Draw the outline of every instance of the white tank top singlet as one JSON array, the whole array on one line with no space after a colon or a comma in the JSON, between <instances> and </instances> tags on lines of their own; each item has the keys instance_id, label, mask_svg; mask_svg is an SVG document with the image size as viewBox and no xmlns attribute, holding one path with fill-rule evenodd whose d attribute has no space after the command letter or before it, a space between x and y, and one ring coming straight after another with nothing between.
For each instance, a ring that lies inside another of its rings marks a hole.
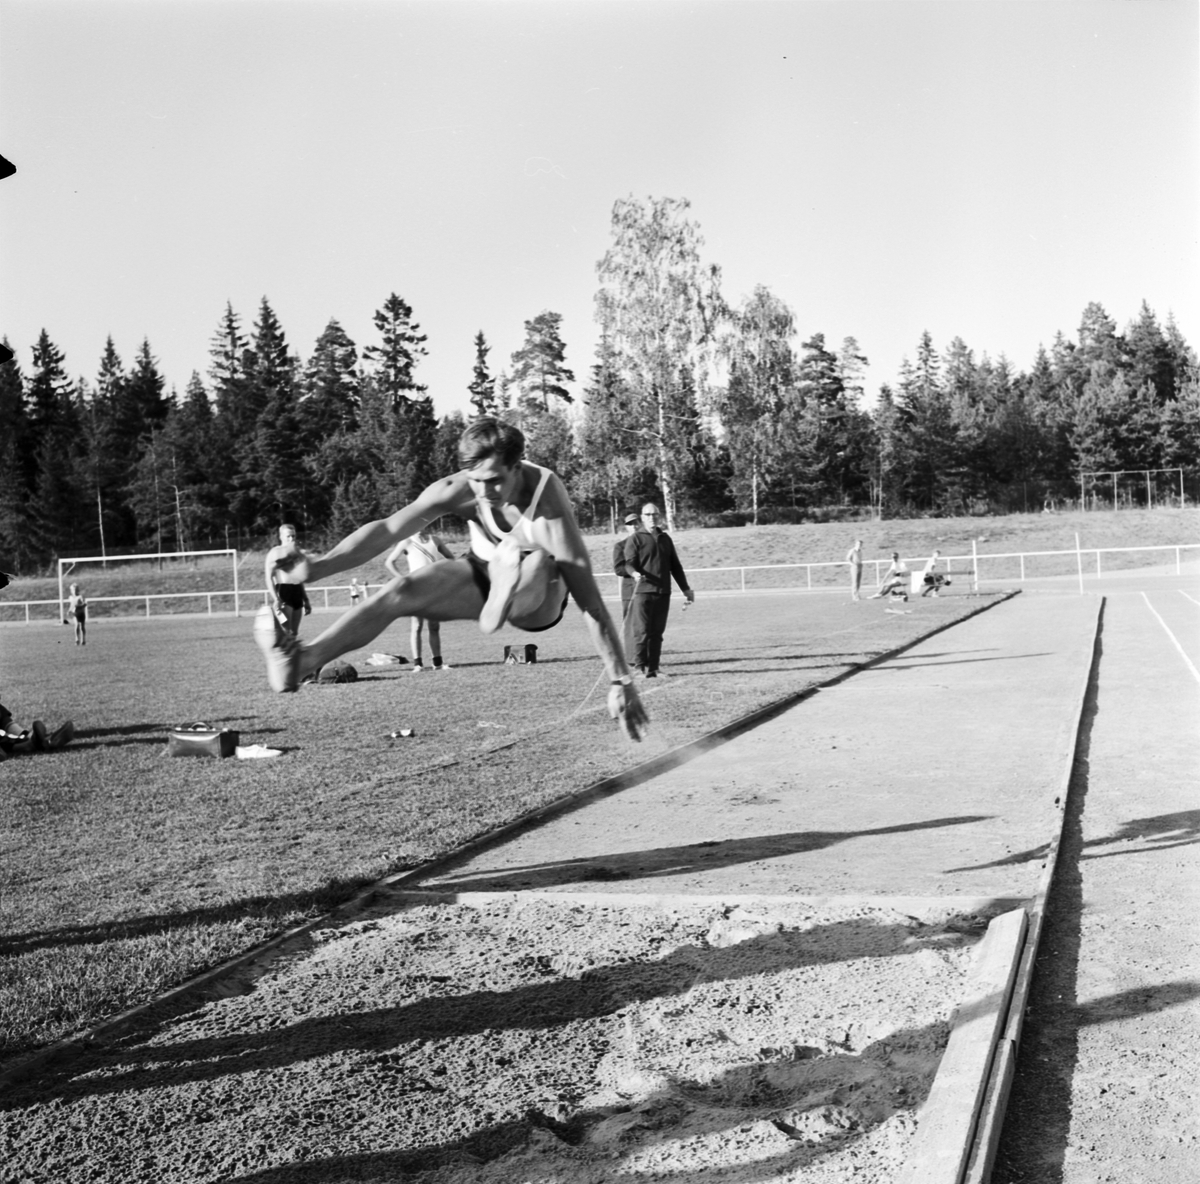
<instances>
[{"instance_id":1,"label":"white tank top singlet","mask_svg":"<svg viewBox=\"0 0 1200 1184\"><path fill-rule=\"evenodd\" d=\"M530 504L523 512L515 525L501 527L490 505L476 500L478 520L468 519L468 528L471 540L471 551L481 559L488 561L492 558L499 543L506 538L513 538L523 550L533 550L539 547L533 536L533 519L543 491L552 473L549 469L524 461L520 462L541 474Z\"/></svg>"},{"instance_id":2,"label":"white tank top singlet","mask_svg":"<svg viewBox=\"0 0 1200 1184\"><path fill-rule=\"evenodd\" d=\"M410 574L422 568L437 562L443 557L433 542L425 543L414 536L409 542L406 553Z\"/></svg>"}]
</instances>

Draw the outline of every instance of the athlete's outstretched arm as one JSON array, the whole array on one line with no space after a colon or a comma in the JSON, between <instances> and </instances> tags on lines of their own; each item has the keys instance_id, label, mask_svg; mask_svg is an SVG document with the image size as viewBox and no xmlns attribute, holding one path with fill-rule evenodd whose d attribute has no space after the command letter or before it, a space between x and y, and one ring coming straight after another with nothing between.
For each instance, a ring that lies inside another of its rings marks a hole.
<instances>
[{"instance_id":1,"label":"athlete's outstretched arm","mask_svg":"<svg viewBox=\"0 0 1200 1184\"><path fill-rule=\"evenodd\" d=\"M365 563L409 537L442 515L456 512L472 502L473 498L465 481L452 478L444 478L427 487L413 502L386 518L366 524L345 538L319 559L308 559L302 582L316 581ZM301 570L298 563L294 571Z\"/></svg>"},{"instance_id":2,"label":"athlete's outstretched arm","mask_svg":"<svg viewBox=\"0 0 1200 1184\"><path fill-rule=\"evenodd\" d=\"M571 596L583 611L591 637L610 679L609 711L632 740L641 740L648 729L649 720L631 677L622 641L615 629L596 582L585 543L577 524L571 504L560 479L552 474L540 503L547 539Z\"/></svg>"}]
</instances>

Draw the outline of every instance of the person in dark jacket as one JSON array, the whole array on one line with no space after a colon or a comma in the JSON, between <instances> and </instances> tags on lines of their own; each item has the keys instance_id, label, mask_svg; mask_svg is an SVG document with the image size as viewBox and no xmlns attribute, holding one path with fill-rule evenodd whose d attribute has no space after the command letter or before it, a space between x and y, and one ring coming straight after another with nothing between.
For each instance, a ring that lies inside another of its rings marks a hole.
<instances>
[{"instance_id":1,"label":"person in dark jacket","mask_svg":"<svg viewBox=\"0 0 1200 1184\"><path fill-rule=\"evenodd\" d=\"M620 578L620 586L622 607L623 635L627 661L630 665L634 665L634 653L632 635L632 621L631 604L635 583L635 575L627 569L625 561L625 545L628 537L635 533L641 520L637 514L629 513L624 520L626 535L618 538L614 546L612 562L614 571Z\"/></svg>"},{"instance_id":2,"label":"person in dark jacket","mask_svg":"<svg viewBox=\"0 0 1200 1184\"><path fill-rule=\"evenodd\" d=\"M640 528L625 541L625 565L628 573L635 576L631 613L634 654L630 665L647 678L658 676L663 637L669 612L672 577L684 594L688 604L694 603L694 593L689 585L670 537L659 525L662 515L656 504L648 503L642 508Z\"/></svg>"}]
</instances>

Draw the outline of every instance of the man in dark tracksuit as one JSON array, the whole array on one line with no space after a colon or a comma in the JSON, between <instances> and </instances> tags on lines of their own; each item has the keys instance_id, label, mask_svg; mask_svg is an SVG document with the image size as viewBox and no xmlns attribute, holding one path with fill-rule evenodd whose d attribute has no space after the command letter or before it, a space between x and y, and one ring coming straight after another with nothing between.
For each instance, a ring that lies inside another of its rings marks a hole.
<instances>
[{"instance_id":1,"label":"man in dark tracksuit","mask_svg":"<svg viewBox=\"0 0 1200 1184\"><path fill-rule=\"evenodd\" d=\"M624 520L626 535L618 538L614 546L612 562L614 572L621 578L620 582L622 606L623 638L626 654L626 659L630 666L634 665L634 652L632 636L632 621L631 604L635 583L634 575L625 566L625 544L628 537L635 533L640 521L639 515L630 513Z\"/></svg>"},{"instance_id":2,"label":"man in dark tracksuit","mask_svg":"<svg viewBox=\"0 0 1200 1184\"><path fill-rule=\"evenodd\" d=\"M661 512L653 503L643 506L640 528L625 541L625 564L627 572L636 577L631 609L634 654L631 666L648 678L658 676L662 642L670 606L670 582L673 577L689 603L694 602L694 594L689 586L671 539L659 526Z\"/></svg>"}]
</instances>

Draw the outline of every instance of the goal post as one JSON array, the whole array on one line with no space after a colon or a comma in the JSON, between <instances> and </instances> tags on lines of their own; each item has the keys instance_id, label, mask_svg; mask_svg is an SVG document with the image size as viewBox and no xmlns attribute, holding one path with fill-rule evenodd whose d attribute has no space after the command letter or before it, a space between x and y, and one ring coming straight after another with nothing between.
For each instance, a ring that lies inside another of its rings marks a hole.
<instances>
[{"instance_id":1,"label":"goal post","mask_svg":"<svg viewBox=\"0 0 1200 1184\"><path fill-rule=\"evenodd\" d=\"M148 562L166 560L185 560L216 556L229 556L232 564L234 615L240 617L240 603L238 577L238 550L231 548L209 550L148 553L124 555L61 557L57 560L59 595L59 619L66 624L66 596L67 578L79 564L102 563L106 566L121 563Z\"/></svg>"}]
</instances>

